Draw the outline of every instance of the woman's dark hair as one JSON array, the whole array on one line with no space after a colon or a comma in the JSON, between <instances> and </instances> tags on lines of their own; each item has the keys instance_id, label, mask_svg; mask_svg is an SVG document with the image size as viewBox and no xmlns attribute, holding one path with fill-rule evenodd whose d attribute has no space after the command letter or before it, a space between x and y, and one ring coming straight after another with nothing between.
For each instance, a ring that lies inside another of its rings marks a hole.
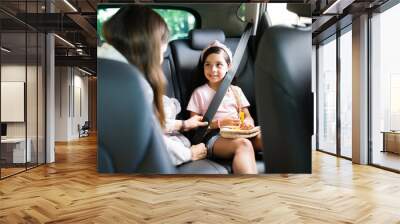
<instances>
[{"instance_id":1,"label":"woman's dark hair","mask_svg":"<svg viewBox=\"0 0 400 224\"><path fill-rule=\"evenodd\" d=\"M155 113L162 127L165 123L165 117L162 100L165 89L165 77L161 65L162 55L161 48L163 44L167 44L169 33L167 25L160 15L149 8L141 5L129 5L123 7L103 25L103 31L106 41L114 47L127 58L130 63L134 65L142 72L152 88L154 93Z\"/></svg>"}]
</instances>

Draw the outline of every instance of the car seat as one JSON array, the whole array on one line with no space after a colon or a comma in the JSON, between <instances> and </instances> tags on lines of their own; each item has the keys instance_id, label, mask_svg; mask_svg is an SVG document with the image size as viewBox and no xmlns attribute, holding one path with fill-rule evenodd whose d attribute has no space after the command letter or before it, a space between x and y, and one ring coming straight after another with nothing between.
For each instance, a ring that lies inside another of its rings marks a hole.
<instances>
[{"instance_id":1,"label":"car seat","mask_svg":"<svg viewBox=\"0 0 400 224\"><path fill-rule=\"evenodd\" d=\"M256 97L259 120L261 125L263 141L267 146L264 150L264 160L267 173L311 173L311 139L313 132L313 96L311 90L311 32L309 28L299 28L283 26L274 26L265 30L260 40L255 63L256 79Z\"/></svg>"}]
</instances>

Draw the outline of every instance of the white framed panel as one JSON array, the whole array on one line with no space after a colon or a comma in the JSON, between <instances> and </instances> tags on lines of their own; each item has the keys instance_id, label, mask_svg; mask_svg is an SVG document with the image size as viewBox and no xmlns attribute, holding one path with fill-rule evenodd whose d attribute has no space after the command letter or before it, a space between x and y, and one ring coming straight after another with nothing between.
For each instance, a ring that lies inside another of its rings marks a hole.
<instances>
[{"instance_id":1,"label":"white framed panel","mask_svg":"<svg viewBox=\"0 0 400 224\"><path fill-rule=\"evenodd\" d=\"M24 122L24 111L25 91L25 82L1 82L1 122Z\"/></svg>"}]
</instances>

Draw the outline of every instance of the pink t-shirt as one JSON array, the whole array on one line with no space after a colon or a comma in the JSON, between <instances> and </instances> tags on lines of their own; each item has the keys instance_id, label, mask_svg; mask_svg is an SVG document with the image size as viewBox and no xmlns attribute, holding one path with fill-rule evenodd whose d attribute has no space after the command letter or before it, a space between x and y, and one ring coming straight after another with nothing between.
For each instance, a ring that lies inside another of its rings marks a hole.
<instances>
[{"instance_id":1,"label":"pink t-shirt","mask_svg":"<svg viewBox=\"0 0 400 224\"><path fill-rule=\"evenodd\" d=\"M240 100L240 104L241 108L251 106L242 91L240 87L235 86L231 85L228 90L221 103L213 119L215 120L217 119L228 118L239 119L238 110L238 106L237 101L232 89L233 87L236 94L237 94L237 98ZM187 107L187 110L203 115L205 114L216 92L216 91L211 88L208 84L204 84L194 90L191 97Z\"/></svg>"}]
</instances>

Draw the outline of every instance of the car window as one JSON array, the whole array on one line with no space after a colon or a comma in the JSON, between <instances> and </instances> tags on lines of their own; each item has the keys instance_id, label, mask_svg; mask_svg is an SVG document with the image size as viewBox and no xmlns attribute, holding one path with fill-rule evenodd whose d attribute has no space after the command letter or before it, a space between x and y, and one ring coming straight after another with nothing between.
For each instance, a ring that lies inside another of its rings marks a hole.
<instances>
[{"instance_id":1,"label":"car window","mask_svg":"<svg viewBox=\"0 0 400 224\"><path fill-rule=\"evenodd\" d=\"M119 10L119 8L111 7L110 8L104 7L99 6L97 10L97 32L98 40L101 42L105 41L102 32L102 28L105 21L107 20Z\"/></svg>"},{"instance_id":2,"label":"car window","mask_svg":"<svg viewBox=\"0 0 400 224\"><path fill-rule=\"evenodd\" d=\"M194 15L188 11L181 9L154 8L154 11L161 15L166 22L168 26L170 33L170 41L172 40L184 38L188 37L189 31L196 27L196 19ZM97 34L100 42L104 42L104 38L102 34L102 27L103 23L118 11L119 9L114 6L108 8L105 6L98 7L97 14Z\"/></svg>"},{"instance_id":3,"label":"car window","mask_svg":"<svg viewBox=\"0 0 400 224\"><path fill-rule=\"evenodd\" d=\"M166 22L168 26L170 33L170 40L180 39L183 38L188 37L188 34L191 29L195 28L196 22L194 15L187 11L180 9L153 9L162 16Z\"/></svg>"},{"instance_id":4,"label":"car window","mask_svg":"<svg viewBox=\"0 0 400 224\"><path fill-rule=\"evenodd\" d=\"M237 16L240 20L244 22L245 20L245 14L246 8L246 4L243 3L238 9L236 15L237 13Z\"/></svg>"},{"instance_id":5,"label":"car window","mask_svg":"<svg viewBox=\"0 0 400 224\"><path fill-rule=\"evenodd\" d=\"M304 26L310 26L312 21L311 18L304 17L300 17L296 14L292 12L287 9L287 3L268 3L267 6L267 12L271 22L271 25L291 25Z\"/></svg>"}]
</instances>

